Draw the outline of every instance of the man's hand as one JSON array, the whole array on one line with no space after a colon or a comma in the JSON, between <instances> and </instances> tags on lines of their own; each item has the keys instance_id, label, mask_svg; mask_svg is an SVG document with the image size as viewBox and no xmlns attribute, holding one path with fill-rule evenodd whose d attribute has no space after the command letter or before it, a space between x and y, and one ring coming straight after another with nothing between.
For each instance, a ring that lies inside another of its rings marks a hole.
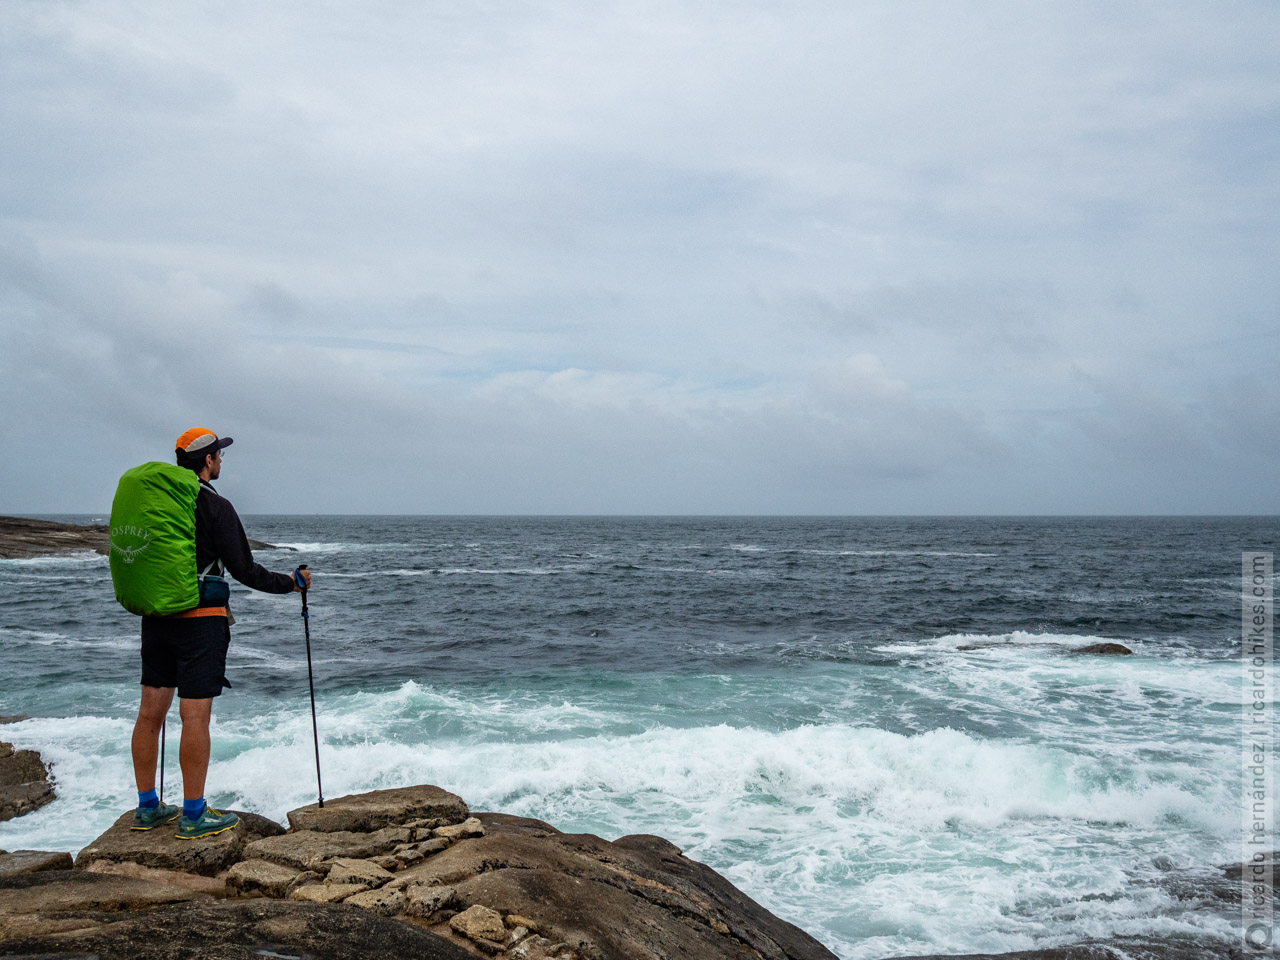
<instances>
[{"instance_id":1,"label":"man's hand","mask_svg":"<svg viewBox=\"0 0 1280 960\"><path fill-rule=\"evenodd\" d=\"M302 592L310 588L311 582L311 572L304 568L300 567L293 572L294 588L294 592ZM306 585L304 586L300 585L300 579Z\"/></svg>"}]
</instances>

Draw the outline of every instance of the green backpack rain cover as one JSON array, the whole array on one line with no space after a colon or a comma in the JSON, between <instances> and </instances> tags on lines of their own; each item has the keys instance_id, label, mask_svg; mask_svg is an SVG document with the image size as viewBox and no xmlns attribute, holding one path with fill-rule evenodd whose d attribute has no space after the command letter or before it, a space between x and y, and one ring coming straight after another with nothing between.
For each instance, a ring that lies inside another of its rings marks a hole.
<instances>
[{"instance_id":1,"label":"green backpack rain cover","mask_svg":"<svg viewBox=\"0 0 1280 960\"><path fill-rule=\"evenodd\" d=\"M162 616L195 608L199 602L195 541L195 507L200 487L196 474L189 469L162 462L149 462L126 471L119 481L110 516L110 567L116 598L125 609L140 616Z\"/></svg>"}]
</instances>

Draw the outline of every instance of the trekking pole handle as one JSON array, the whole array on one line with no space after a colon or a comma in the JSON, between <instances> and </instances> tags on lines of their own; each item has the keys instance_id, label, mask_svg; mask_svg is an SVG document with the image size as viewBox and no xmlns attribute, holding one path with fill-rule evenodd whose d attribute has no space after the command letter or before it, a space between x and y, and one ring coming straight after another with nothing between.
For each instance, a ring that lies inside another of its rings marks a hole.
<instances>
[{"instance_id":1,"label":"trekking pole handle","mask_svg":"<svg viewBox=\"0 0 1280 960\"><path fill-rule=\"evenodd\" d=\"M307 589L307 583L300 572L308 569L307 564L301 564L294 570L293 577L294 582L301 591L305 593Z\"/></svg>"}]
</instances>

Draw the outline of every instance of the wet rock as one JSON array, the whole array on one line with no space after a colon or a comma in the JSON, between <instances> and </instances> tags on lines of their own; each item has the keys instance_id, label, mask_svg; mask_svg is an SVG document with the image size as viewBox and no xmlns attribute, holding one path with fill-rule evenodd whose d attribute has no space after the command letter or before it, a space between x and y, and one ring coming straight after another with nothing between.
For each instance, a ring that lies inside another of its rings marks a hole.
<instances>
[{"instance_id":1,"label":"wet rock","mask_svg":"<svg viewBox=\"0 0 1280 960\"><path fill-rule=\"evenodd\" d=\"M298 831L259 840L248 844L244 858L258 858L298 869L315 869L326 861L338 858L362 859L388 853L407 839L409 832L401 828L390 827L370 833Z\"/></svg>"},{"instance_id":2,"label":"wet rock","mask_svg":"<svg viewBox=\"0 0 1280 960\"><path fill-rule=\"evenodd\" d=\"M51 782L41 780L18 785L0 786L0 821L5 821L28 814L56 799L56 795Z\"/></svg>"},{"instance_id":3,"label":"wet rock","mask_svg":"<svg viewBox=\"0 0 1280 960\"><path fill-rule=\"evenodd\" d=\"M0 715L0 725L14 724L30 718L26 715Z\"/></svg>"},{"instance_id":4,"label":"wet rock","mask_svg":"<svg viewBox=\"0 0 1280 960\"><path fill-rule=\"evenodd\" d=\"M73 865L71 854L63 852L19 850L11 853L0 851L0 877L32 873L48 870L69 870Z\"/></svg>"},{"instance_id":5,"label":"wet rock","mask_svg":"<svg viewBox=\"0 0 1280 960\"><path fill-rule=\"evenodd\" d=\"M179 871L152 867L130 862L114 862L106 860L99 860L88 865L87 872L116 876L126 876L194 891L221 898L226 895L226 885L223 879Z\"/></svg>"},{"instance_id":6,"label":"wet rock","mask_svg":"<svg viewBox=\"0 0 1280 960\"><path fill-rule=\"evenodd\" d=\"M287 896L296 879L303 875L302 871L263 860L255 859L242 861L233 865L224 878L228 895L247 897L260 896L281 899Z\"/></svg>"},{"instance_id":7,"label":"wet rock","mask_svg":"<svg viewBox=\"0 0 1280 960\"><path fill-rule=\"evenodd\" d=\"M145 831L132 831L132 810L121 815L107 831L79 852L75 862L76 868L83 869L96 861L130 862L161 869L174 870L206 876L213 876L244 858L244 850L255 841L283 834L283 828L277 823L259 815L237 811L241 822L234 828L214 836L192 840L179 840L176 836L176 822L172 827L166 825Z\"/></svg>"},{"instance_id":8,"label":"wet rock","mask_svg":"<svg viewBox=\"0 0 1280 960\"><path fill-rule=\"evenodd\" d=\"M343 904L331 905L257 899L225 902L205 901L161 907L139 915L108 916L88 930L51 937L38 937L0 942L0 955L110 958L114 960L172 960L175 956L206 960L256 960L272 956L326 960L369 960L373 958L413 958L417 960L475 960L474 955L441 937L408 923L387 921L384 917Z\"/></svg>"},{"instance_id":9,"label":"wet rock","mask_svg":"<svg viewBox=\"0 0 1280 960\"><path fill-rule=\"evenodd\" d=\"M0 821L8 820L31 812L55 799L55 793L48 772L38 752L30 750L15 750L11 743L0 743Z\"/></svg>"},{"instance_id":10,"label":"wet rock","mask_svg":"<svg viewBox=\"0 0 1280 960\"><path fill-rule=\"evenodd\" d=\"M390 825L425 819L437 819L451 824L465 820L470 813L462 798L431 784L408 787L376 791L326 801L325 806L310 805L290 812L288 816L291 829L331 833L338 832L371 832Z\"/></svg>"},{"instance_id":11,"label":"wet rock","mask_svg":"<svg viewBox=\"0 0 1280 960\"><path fill-rule=\"evenodd\" d=\"M1112 642L1101 642L1073 648L1071 652L1077 654L1120 655L1130 655L1134 652L1123 644Z\"/></svg>"},{"instance_id":12,"label":"wet rock","mask_svg":"<svg viewBox=\"0 0 1280 960\"><path fill-rule=\"evenodd\" d=\"M160 905L207 898L205 894L131 877L109 876L74 870L55 870L0 878L0 940L57 931L97 923L92 915L144 909Z\"/></svg>"}]
</instances>

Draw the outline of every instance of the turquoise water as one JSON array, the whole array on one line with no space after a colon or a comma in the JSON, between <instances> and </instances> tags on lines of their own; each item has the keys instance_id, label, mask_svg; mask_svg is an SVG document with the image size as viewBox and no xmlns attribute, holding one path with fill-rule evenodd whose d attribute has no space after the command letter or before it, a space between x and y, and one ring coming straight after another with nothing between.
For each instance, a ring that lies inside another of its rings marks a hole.
<instances>
[{"instance_id":1,"label":"turquoise water","mask_svg":"<svg viewBox=\"0 0 1280 960\"><path fill-rule=\"evenodd\" d=\"M312 616L325 796L426 781L460 793L473 807L542 818L569 832L662 834L849 960L926 952L1002 951L1127 934L1234 936L1235 918L1179 901L1157 882L1171 865L1188 871L1240 860L1238 595L1239 551L1275 537L1276 521L987 521L725 520L610 521L417 518L254 518L249 534L300 549L259 554L277 570L305 559L316 571ZM56 773L60 801L0 828L0 847L78 850L133 801L127 741L136 704L136 620L112 607L105 559L0 562L4 713L30 713L2 736L41 751ZM315 773L298 600L237 592L229 692L215 705L210 800L276 817L316 798ZM1098 639L1120 640L1136 651L1132 657L1072 656L1066 649ZM178 796L175 709L166 789Z\"/></svg>"}]
</instances>

